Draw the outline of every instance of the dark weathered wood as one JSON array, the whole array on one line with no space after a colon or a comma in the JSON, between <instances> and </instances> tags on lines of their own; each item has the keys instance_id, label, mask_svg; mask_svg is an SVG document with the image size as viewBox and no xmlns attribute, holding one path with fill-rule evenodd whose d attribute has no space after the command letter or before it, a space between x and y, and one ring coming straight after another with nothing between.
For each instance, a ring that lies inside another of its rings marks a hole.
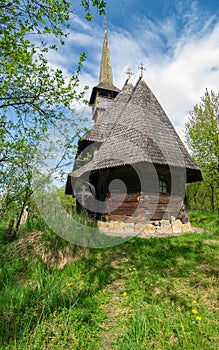
<instances>
[{"instance_id":1,"label":"dark weathered wood","mask_svg":"<svg viewBox=\"0 0 219 350\"><path fill-rule=\"evenodd\" d=\"M73 195L72 180L72 178L70 174L68 174L67 180L65 188L65 194L68 195Z\"/></svg>"},{"instance_id":2,"label":"dark weathered wood","mask_svg":"<svg viewBox=\"0 0 219 350\"><path fill-rule=\"evenodd\" d=\"M136 199L140 196L139 195L138 193L133 193L135 194L127 194L125 195L125 199L123 199L127 202L134 202L138 200ZM122 193L114 193L112 196L107 199L107 201L111 201L116 202L122 200L120 199L124 197L124 194Z\"/></svg>"},{"instance_id":3,"label":"dark weathered wood","mask_svg":"<svg viewBox=\"0 0 219 350\"><path fill-rule=\"evenodd\" d=\"M106 201L106 205L108 216L113 220L133 222L139 222L151 220L156 220L169 219L173 216L182 220L180 221L186 222L186 213L182 198L178 195L162 195L150 194L142 193L141 195L138 193L127 194L124 198L124 194L115 194L110 198ZM121 203L123 197L124 201Z\"/></svg>"},{"instance_id":4,"label":"dark weathered wood","mask_svg":"<svg viewBox=\"0 0 219 350\"><path fill-rule=\"evenodd\" d=\"M125 199L124 201L120 200L114 201L115 200L110 201L109 200L106 204L110 206L123 205L121 206L127 207L134 206L138 206L139 202L135 200L136 201L128 201Z\"/></svg>"},{"instance_id":5,"label":"dark weathered wood","mask_svg":"<svg viewBox=\"0 0 219 350\"><path fill-rule=\"evenodd\" d=\"M133 215L135 212L135 208L122 208L118 209L110 213L117 215Z\"/></svg>"},{"instance_id":6,"label":"dark weathered wood","mask_svg":"<svg viewBox=\"0 0 219 350\"><path fill-rule=\"evenodd\" d=\"M124 221L124 215L116 215L110 214L112 215L106 215L106 221L112 221L110 220L117 221Z\"/></svg>"}]
</instances>

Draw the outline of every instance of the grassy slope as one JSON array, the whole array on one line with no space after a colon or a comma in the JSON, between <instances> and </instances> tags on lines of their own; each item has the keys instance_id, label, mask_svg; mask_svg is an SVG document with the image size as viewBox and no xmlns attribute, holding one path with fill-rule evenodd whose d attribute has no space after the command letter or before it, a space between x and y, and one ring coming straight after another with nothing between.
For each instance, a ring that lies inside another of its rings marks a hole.
<instances>
[{"instance_id":1,"label":"grassy slope","mask_svg":"<svg viewBox=\"0 0 219 350\"><path fill-rule=\"evenodd\" d=\"M56 236L36 233L25 235L16 242L1 245L0 286L0 349L91 349L118 349L122 350L161 349L208 349L217 350L219 342L218 311L217 299L218 301L219 247L219 215L192 213L191 220L198 225L204 227L206 232L202 234L186 234L179 237L148 239L134 238L120 246L104 249L84 249L70 246ZM73 262L60 270L54 265L61 253L65 250L66 258ZM52 252L53 264L45 263L46 252Z\"/></svg>"}]
</instances>

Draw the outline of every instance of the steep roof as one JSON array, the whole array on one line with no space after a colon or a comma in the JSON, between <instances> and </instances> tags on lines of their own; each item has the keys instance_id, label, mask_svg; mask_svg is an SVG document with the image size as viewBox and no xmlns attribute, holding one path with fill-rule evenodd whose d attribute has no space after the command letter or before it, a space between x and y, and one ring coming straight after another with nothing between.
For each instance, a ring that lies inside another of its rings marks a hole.
<instances>
[{"instance_id":1,"label":"steep roof","mask_svg":"<svg viewBox=\"0 0 219 350\"><path fill-rule=\"evenodd\" d=\"M95 170L142 162L146 162L177 167L181 167L192 170L196 172L196 179L202 180L200 171L189 154L163 109L144 80L140 79L134 87L130 84L125 84L122 90L116 97L111 105L100 119L88 133L84 135L83 140L100 143L99 148L90 162L75 171L76 175L81 175L85 172Z\"/></svg>"},{"instance_id":2,"label":"steep roof","mask_svg":"<svg viewBox=\"0 0 219 350\"><path fill-rule=\"evenodd\" d=\"M96 92L99 90L103 90L110 91L117 93L121 90L114 86L113 81L112 67L111 66L110 55L108 43L108 39L107 32L105 31L102 51L102 55L100 69L99 80L99 84L93 88L90 100L91 105L94 101L96 96Z\"/></svg>"},{"instance_id":3,"label":"steep roof","mask_svg":"<svg viewBox=\"0 0 219 350\"><path fill-rule=\"evenodd\" d=\"M107 32L105 32L104 35L104 39L102 52L102 56L100 69L99 82L107 86L112 86L113 84L113 77L111 65L110 60L110 54L108 45L108 41Z\"/></svg>"}]
</instances>

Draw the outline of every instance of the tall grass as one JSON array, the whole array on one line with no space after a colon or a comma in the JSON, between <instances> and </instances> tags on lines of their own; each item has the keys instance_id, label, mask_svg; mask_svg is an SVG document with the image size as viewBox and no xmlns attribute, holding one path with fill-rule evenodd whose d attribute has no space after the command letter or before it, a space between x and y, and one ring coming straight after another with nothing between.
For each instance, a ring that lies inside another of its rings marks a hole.
<instances>
[{"instance_id":1,"label":"tall grass","mask_svg":"<svg viewBox=\"0 0 219 350\"><path fill-rule=\"evenodd\" d=\"M218 294L218 280L219 266L218 262L219 242L218 216L207 213L191 213L193 224L204 226L205 232L201 234L187 234L177 237L145 239L134 238L121 245L103 249L80 248L63 240L52 232L41 222L32 223L33 232L25 232L25 227L16 241L7 243L2 239L0 249L1 258L0 265L0 349L58 349L91 350L99 349L132 350L148 349L217 350L219 341L218 312L217 302ZM61 256L66 263L60 266L58 257ZM53 260L44 259L47 253ZM3 236L4 226L1 231Z\"/></svg>"}]
</instances>

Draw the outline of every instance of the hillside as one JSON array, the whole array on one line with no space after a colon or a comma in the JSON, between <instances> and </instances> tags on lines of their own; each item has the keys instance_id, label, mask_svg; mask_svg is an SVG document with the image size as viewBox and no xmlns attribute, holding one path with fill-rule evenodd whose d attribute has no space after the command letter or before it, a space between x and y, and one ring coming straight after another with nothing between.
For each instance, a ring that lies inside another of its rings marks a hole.
<instances>
[{"instance_id":1,"label":"hillside","mask_svg":"<svg viewBox=\"0 0 219 350\"><path fill-rule=\"evenodd\" d=\"M195 213L191 213L191 219L194 224L204 228L205 232L201 234L185 234L177 237L142 239L136 237L121 245L103 249L81 248L68 243L47 230L21 233L17 240L7 243L1 240L0 293L0 349L78 349L98 350L113 349L118 350L163 349L208 349L217 350L219 341L218 311L219 239L219 215Z\"/></svg>"}]
</instances>

